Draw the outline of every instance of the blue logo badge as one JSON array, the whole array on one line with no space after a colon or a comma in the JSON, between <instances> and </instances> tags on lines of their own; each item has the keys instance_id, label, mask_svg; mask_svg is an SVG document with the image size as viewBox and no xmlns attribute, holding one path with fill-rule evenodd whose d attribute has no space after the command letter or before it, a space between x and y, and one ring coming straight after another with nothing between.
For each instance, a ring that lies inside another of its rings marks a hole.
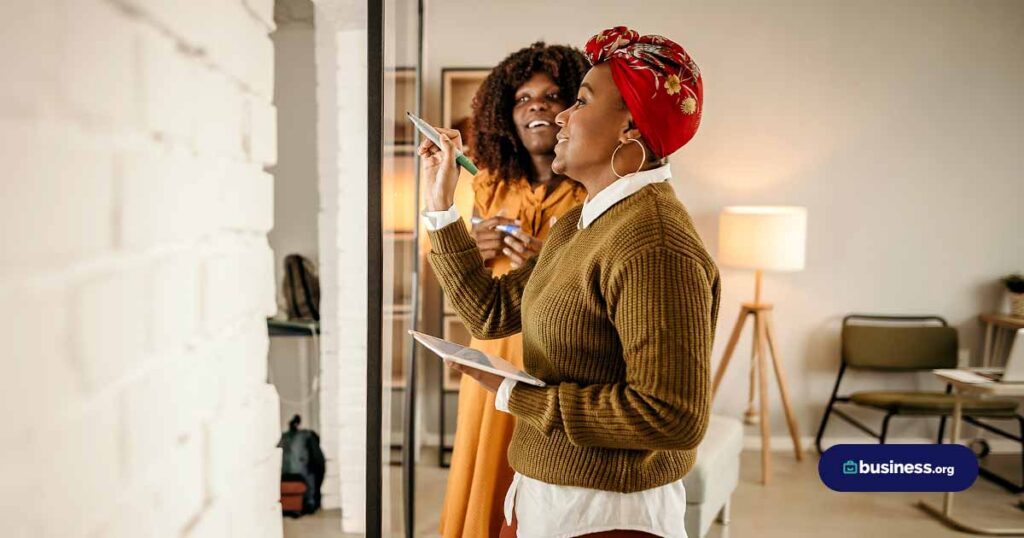
<instances>
[{"instance_id":1,"label":"blue logo badge","mask_svg":"<svg viewBox=\"0 0 1024 538\"><path fill-rule=\"evenodd\" d=\"M819 474L823 483L832 490L844 492L953 492L965 490L975 482L978 476L978 460L968 448L961 445L941 444L903 444L897 445L851 444L834 446L825 451L819 462Z\"/></svg>"}]
</instances>

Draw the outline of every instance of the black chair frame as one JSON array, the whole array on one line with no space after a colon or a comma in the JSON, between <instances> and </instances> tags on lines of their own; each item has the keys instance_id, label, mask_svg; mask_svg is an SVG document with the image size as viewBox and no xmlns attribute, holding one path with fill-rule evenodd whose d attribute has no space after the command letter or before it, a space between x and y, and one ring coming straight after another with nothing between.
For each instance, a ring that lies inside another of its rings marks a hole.
<instances>
[{"instance_id":1,"label":"black chair frame","mask_svg":"<svg viewBox=\"0 0 1024 538\"><path fill-rule=\"evenodd\" d=\"M877 432L841 409L834 406L838 403L851 403L851 397L838 395L840 385L848 365L841 359L838 375L830 398L815 438L815 446L819 454L823 453L821 442L829 419L834 414L871 437L878 440L880 445L886 443L890 420L894 417L921 418L932 415L910 414L902 414L897 411L887 411L882 419L881 431ZM968 415L962 415L962 421L982 429L1021 443L1021 483L1016 483L982 466L979 467L979 475L1005 488L1013 493L1024 493L1024 415L1017 414L1016 416L996 419L990 417L986 420L1017 420L1019 427L1019 436ZM850 320L909 322L937 321L944 327L949 325L944 318L936 316L884 316L857 314L851 314L843 318L844 327ZM942 444L947 420L952 414L941 414L936 444ZM952 385L947 384L945 394L952 394Z\"/></svg>"}]
</instances>

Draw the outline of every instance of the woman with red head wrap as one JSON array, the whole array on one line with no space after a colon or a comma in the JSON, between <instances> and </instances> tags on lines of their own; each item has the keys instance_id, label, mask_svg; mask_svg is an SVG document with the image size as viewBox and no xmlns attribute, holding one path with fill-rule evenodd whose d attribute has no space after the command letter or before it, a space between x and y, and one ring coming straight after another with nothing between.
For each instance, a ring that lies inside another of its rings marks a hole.
<instances>
[{"instance_id":1,"label":"woman with red head wrap","mask_svg":"<svg viewBox=\"0 0 1024 538\"><path fill-rule=\"evenodd\" d=\"M523 333L523 367L546 386L527 385L473 369L451 365L496 392L495 407L517 418L507 458L516 473L506 498L504 536L686 536L682 519L686 506L682 477L693 467L697 447L706 430L710 405L709 364L720 294L718 270L667 180L672 176L665 159L694 137L703 111L702 79L694 60L677 44L661 36L642 36L622 26L594 35L584 50L592 66L584 78L574 104L555 117L559 130L552 170L576 180L588 190L585 203L567 212L552 229L538 257L502 277L493 279L472 249L473 243L451 206L458 173L453 156L461 144L456 131L443 130L440 148L427 140L420 148L421 170L427 186L427 223L433 248L429 260L459 315L477 338L495 338L517 330Z\"/></svg>"},{"instance_id":2,"label":"woman with red head wrap","mask_svg":"<svg viewBox=\"0 0 1024 538\"><path fill-rule=\"evenodd\" d=\"M563 113L562 131L558 136L566 143L556 147L555 171L575 178L594 177L598 184L613 182L623 175L662 165L662 161L692 139L699 127L703 108L702 78L697 65L681 46L663 37L655 35L642 36L624 27L616 27L595 35L586 43L585 54L593 67L584 81L575 107ZM622 150L610 158L616 148Z\"/></svg>"},{"instance_id":3,"label":"woman with red head wrap","mask_svg":"<svg viewBox=\"0 0 1024 538\"><path fill-rule=\"evenodd\" d=\"M694 135L699 127L703 103L702 80L698 67L682 47L658 35L639 36L636 32L624 27L616 27L594 36L586 45L585 54L592 65L608 63L615 83L648 147L659 157L666 157L687 143Z\"/></svg>"}]
</instances>

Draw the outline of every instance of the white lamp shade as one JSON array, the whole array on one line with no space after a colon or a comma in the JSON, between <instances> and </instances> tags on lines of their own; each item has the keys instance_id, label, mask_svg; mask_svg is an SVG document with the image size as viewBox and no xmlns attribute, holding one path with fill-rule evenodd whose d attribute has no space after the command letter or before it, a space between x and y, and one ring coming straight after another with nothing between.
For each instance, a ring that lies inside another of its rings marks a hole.
<instances>
[{"instance_id":1,"label":"white lamp shade","mask_svg":"<svg viewBox=\"0 0 1024 538\"><path fill-rule=\"evenodd\" d=\"M801 207L767 206L736 206L725 208L719 216L719 245L718 260L720 264L731 267L772 271L794 271L803 270L805 263L806 223L806 209Z\"/></svg>"}]
</instances>

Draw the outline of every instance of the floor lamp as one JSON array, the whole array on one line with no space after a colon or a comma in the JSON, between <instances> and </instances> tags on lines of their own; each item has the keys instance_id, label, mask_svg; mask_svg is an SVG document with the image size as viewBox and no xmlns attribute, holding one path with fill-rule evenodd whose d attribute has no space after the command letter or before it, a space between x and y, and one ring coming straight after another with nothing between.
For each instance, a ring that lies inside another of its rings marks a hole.
<instances>
[{"instance_id":1,"label":"floor lamp","mask_svg":"<svg viewBox=\"0 0 1024 538\"><path fill-rule=\"evenodd\" d=\"M768 369L774 370L797 460L802 460L802 455L797 424L792 408L779 354L772 315L773 304L761 302L762 271L798 271L804 269L806 234L806 209L798 207L756 206L726 207L720 215L718 261L722 266L755 270L755 294L753 303L743 303L720 364L713 381L712 398L717 394L718 387L731 359L748 318L753 317L754 326L747 418L759 417L762 441L762 483L767 485L770 475L770 428L768 410ZM755 394L759 395L759 412L753 410Z\"/></svg>"}]
</instances>

